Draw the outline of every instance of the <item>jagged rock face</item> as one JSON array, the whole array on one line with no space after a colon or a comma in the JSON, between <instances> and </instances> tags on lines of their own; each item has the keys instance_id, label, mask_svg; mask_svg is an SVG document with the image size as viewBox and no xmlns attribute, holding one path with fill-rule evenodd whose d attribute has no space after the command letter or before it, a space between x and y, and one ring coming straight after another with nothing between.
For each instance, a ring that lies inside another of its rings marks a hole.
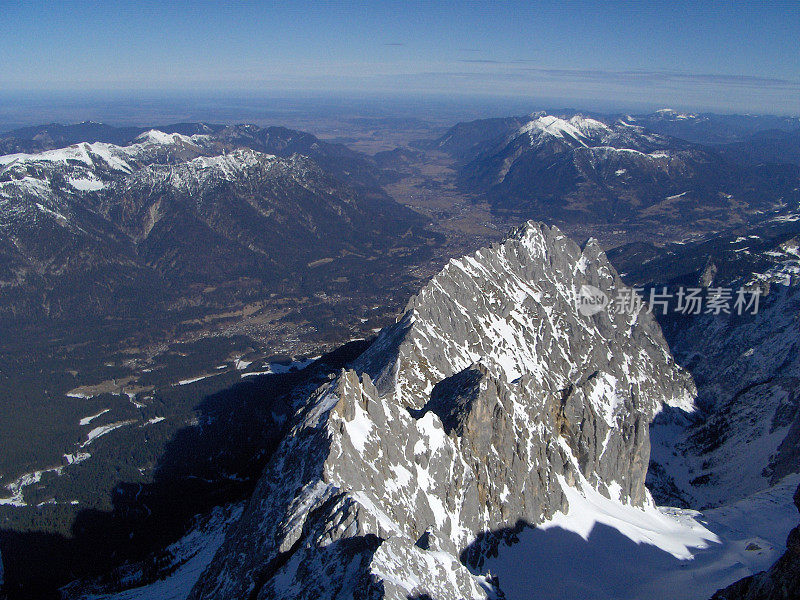
<instances>
[{"instance_id":1,"label":"jagged rock face","mask_svg":"<svg viewBox=\"0 0 800 600\"><path fill-rule=\"evenodd\" d=\"M451 262L409 304L404 316L381 335L351 369L317 391L297 415L293 431L267 468L241 522L195 587L192 598L274 598L379 597L403 599L426 595L443 599L492 597L498 593L491 580L479 575L482 553L492 548L474 548L478 534L540 522L568 507L562 486L591 485L613 499L639 505L650 501L643 482L649 455L648 424L664 403L691 409L693 383L673 362L656 324L647 313L582 315L576 308L574 290L589 284L612 296L622 283L596 244L590 241L583 250L555 229L531 223L512 233L505 242Z\"/></svg>"}]
</instances>

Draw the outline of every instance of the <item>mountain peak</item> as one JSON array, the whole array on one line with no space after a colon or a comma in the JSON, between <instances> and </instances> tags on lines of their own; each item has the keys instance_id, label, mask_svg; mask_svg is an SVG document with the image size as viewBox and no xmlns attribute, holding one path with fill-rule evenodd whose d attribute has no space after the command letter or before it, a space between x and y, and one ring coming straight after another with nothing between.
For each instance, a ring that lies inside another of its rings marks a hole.
<instances>
[{"instance_id":1,"label":"mountain peak","mask_svg":"<svg viewBox=\"0 0 800 600\"><path fill-rule=\"evenodd\" d=\"M134 141L137 143L170 144L194 144L192 137L175 133L168 133L155 129L150 129L137 136Z\"/></svg>"},{"instance_id":2,"label":"mountain peak","mask_svg":"<svg viewBox=\"0 0 800 600\"><path fill-rule=\"evenodd\" d=\"M576 308L574 289L588 283L609 294L621 285L617 274L593 244L582 250L556 228L530 221L514 231L502 242L452 261L409 302L405 316L382 332L360 359L334 381L320 388L297 414L292 430L265 472L246 513L194 590L193 598L210 598L311 596L332 599L344 589L358 589L365 598L378 585L386 597L488 598L497 591L489 578L475 575L484 555L500 542L497 532L520 524L541 524L558 512L570 513L568 494L596 494L649 518L645 508L652 504L644 485L648 446L647 424L663 404L691 403L692 381L673 362L654 320L648 314L583 316Z\"/></svg>"},{"instance_id":3,"label":"mountain peak","mask_svg":"<svg viewBox=\"0 0 800 600\"><path fill-rule=\"evenodd\" d=\"M565 119L550 115L542 115L533 119L519 129L518 134L529 134L533 144L544 136L577 142L585 146L585 139L602 132L608 131L608 127L603 123L594 119L588 118L578 115Z\"/></svg>"},{"instance_id":4,"label":"mountain peak","mask_svg":"<svg viewBox=\"0 0 800 600\"><path fill-rule=\"evenodd\" d=\"M695 114L687 113L682 113L674 109L668 108L663 108L655 111L654 115L658 117L663 119L676 120L685 120L697 118Z\"/></svg>"}]
</instances>

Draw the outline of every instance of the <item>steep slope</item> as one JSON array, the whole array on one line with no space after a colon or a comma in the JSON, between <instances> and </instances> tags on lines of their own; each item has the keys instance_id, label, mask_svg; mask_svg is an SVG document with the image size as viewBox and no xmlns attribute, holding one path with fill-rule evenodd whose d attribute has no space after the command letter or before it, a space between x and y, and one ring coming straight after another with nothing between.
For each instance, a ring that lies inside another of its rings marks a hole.
<instances>
[{"instance_id":1,"label":"steep slope","mask_svg":"<svg viewBox=\"0 0 800 600\"><path fill-rule=\"evenodd\" d=\"M643 483L649 455L648 424L665 403L691 411L694 384L674 363L654 321L645 313L630 315L602 312L588 318L576 310L575 290L588 284L610 293L622 283L594 241L582 249L553 228L529 222L501 243L452 262L411 300L403 317L384 331L351 369L318 390L295 416L291 434L274 455L240 521L194 589L191 598L334 598L342 594L359 598L484 598L499 595L496 581L480 574L483 560L511 530L542 523L560 511L570 513L571 495L597 495L646 518L653 505Z\"/></svg>"},{"instance_id":2,"label":"steep slope","mask_svg":"<svg viewBox=\"0 0 800 600\"><path fill-rule=\"evenodd\" d=\"M449 153L461 163L467 163L486 151L487 146L501 143L507 135L518 129L529 120L525 117L508 117L506 118L482 119L470 122L458 123L450 129L433 144L434 148Z\"/></svg>"},{"instance_id":3,"label":"steep slope","mask_svg":"<svg viewBox=\"0 0 800 600\"><path fill-rule=\"evenodd\" d=\"M720 250L711 258L705 257L705 285L733 289L758 286L763 292L757 315L713 314L674 316L665 321L665 330L677 360L692 373L698 385L698 404L701 409L696 419L672 418L668 413L662 414L653 428L654 494L668 496L671 490L680 489L680 494L671 502L680 501L694 507L713 506L730 502L777 484L788 475L800 472L797 452L800 367L800 302L798 238L791 236L793 222L777 228L784 231L766 240L757 235L724 240L733 250Z\"/></svg>"},{"instance_id":4,"label":"steep slope","mask_svg":"<svg viewBox=\"0 0 800 600\"><path fill-rule=\"evenodd\" d=\"M739 228L689 244L674 244L659 248L637 243L608 253L629 284L643 287L645 297L651 288L673 294L673 303L666 315L657 315L677 361L690 371L698 385L698 412L691 418L662 413L651 428L653 440L653 463L647 482L658 501L700 508L730 503L777 484L788 475L800 472L797 456L797 432L800 331L800 276L800 220L795 216L767 221L756 227ZM706 288L711 295L715 289L731 290L730 314L680 314L674 297L680 287ZM737 314L733 307L738 289L761 289L757 314Z\"/></svg>"}]
</instances>

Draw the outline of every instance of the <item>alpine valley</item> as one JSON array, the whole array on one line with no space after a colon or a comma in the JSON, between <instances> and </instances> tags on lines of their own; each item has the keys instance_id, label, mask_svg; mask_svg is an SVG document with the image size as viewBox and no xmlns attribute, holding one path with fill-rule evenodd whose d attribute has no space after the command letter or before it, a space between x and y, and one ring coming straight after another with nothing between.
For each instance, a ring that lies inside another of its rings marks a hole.
<instances>
[{"instance_id":1,"label":"alpine valley","mask_svg":"<svg viewBox=\"0 0 800 600\"><path fill-rule=\"evenodd\" d=\"M119 127L95 123L27 127L0 134L0 482L1 593L12 599L466 599L692 600L796 597L799 581L800 458L800 120L788 118L660 112L650 114L538 113L455 124L348 121L312 134L281 127L184 123L165 126ZM689 286L707 300L727 290L758 292L759 310L684 313L637 304L630 310L583 310L581 289L608 299L634 287L645 301L654 294L676 296Z\"/></svg>"}]
</instances>

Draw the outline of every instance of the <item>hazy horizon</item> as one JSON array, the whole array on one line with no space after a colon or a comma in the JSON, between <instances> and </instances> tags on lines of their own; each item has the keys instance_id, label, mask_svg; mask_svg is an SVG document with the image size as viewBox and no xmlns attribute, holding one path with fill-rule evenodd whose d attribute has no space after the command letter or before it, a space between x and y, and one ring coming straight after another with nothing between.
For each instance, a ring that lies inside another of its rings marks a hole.
<instances>
[{"instance_id":1,"label":"hazy horizon","mask_svg":"<svg viewBox=\"0 0 800 600\"><path fill-rule=\"evenodd\" d=\"M797 4L787 2L722 4L709 2L627 3L599 7L593 3L514 2L501 5L470 3L382 3L367 7L351 2L309 7L290 2L279 6L195 4L111 1L104 3L76 3L63 12L46 3L28 2L4 10L5 29L0 80L4 98L46 97L54 99L95 93L118 96L133 92L141 97L192 96L280 96L325 95L352 98L362 94L400 98L445 96L462 105L468 99L505 100L598 110L597 105L650 108L666 106L688 111L800 115L800 65L790 50L800 36Z\"/></svg>"},{"instance_id":2,"label":"hazy horizon","mask_svg":"<svg viewBox=\"0 0 800 600\"><path fill-rule=\"evenodd\" d=\"M101 91L20 93L0 90L0 131L49 123L72 124L91 121L120 126L164 125L184 121L230 124L244 122L257 124L291 125L319 119L341 120L354 119L418 119L435 125L448 126L456 122L481 118L522 115L538 111L559 112L579 111L588 114L643 114L666 108L699 114L744 114L797 117L800 113L723 110L700 106L690 107L681 104L621 102L598 99L553 98L428 94L387 94L359 92L311 92L285 91L238 93L219 91L188 92L184 91Z\"/></svg>"}]
</instances>

